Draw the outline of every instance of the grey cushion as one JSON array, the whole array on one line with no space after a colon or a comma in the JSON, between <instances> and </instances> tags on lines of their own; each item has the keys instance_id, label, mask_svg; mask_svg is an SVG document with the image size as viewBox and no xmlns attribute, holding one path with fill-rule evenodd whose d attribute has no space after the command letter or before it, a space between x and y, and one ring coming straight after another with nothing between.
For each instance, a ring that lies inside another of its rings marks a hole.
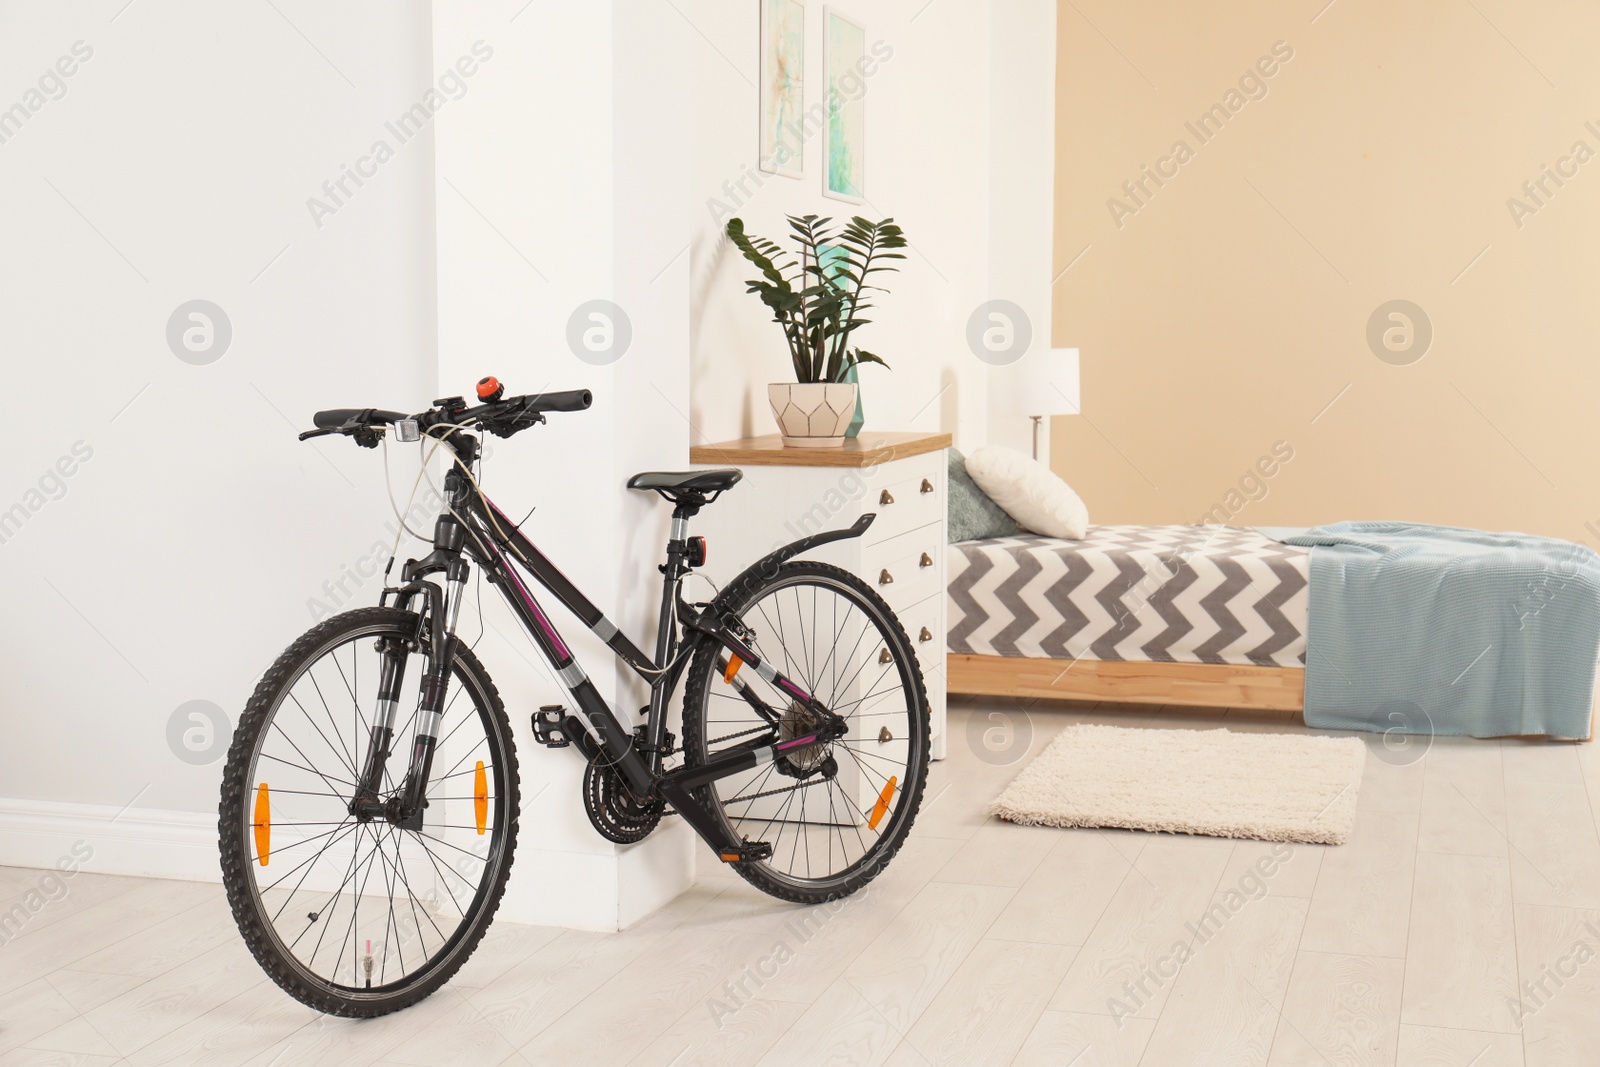
<instances>
[{"instance_id":1,"label":"grey cushion","mask_svg":"<svg viewBox=\"0 0 1600 1067\"><path fill-rule=\"evenodd\" d=\"M987 538L1017 536L1023 532L1016 522L975 483L966 471L965 458L956 448L949 448L948 453L948 541L953 542Z\"/></svg>"}]
</instances>

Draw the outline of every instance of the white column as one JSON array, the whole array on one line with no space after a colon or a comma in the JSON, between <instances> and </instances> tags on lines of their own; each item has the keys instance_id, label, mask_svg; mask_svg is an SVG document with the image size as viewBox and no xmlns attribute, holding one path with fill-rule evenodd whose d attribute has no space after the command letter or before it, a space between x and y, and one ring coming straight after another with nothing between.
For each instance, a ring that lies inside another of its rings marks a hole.
<instances>
[{"instance_id":1,"label":"white column","mask_svg":"<svg viewBox=\"0 0 1600 1067\"><path fill-rule=\"evenodd\" d=\"M1020 306L1028 318L1032 336L1028 356L1036 355L1051 348L1051 301L1055 143L1055 48L1056 4L1051 0L1005 0L991 4L989 271L989 298L1007 300ZM992 368L987 443L1010 446L1026 453L1031 449L1032 422L1005 409L1004 367ZM1047 419L1040 433L1040 457L1049 457Z\"/></svg>"},{"instance_id":2,"label":"white column","mask_svg":"<svg viewBox=\"0 0 1600 1067\"><path fill-rule=\"evenodd\" d=\"M668 265L687 237L678 182L688 169L673 155L691 117L670 7L662 18L630 9L626 22L607 4L435 4L434 79L456 68L463 88L435 113L440 395L469 392L477 378L494 373L512 393L584 387L595 392L590 411L560 415L508 442L492 440L484 487L513 518L537 505L524 530L581 589L644 648L652 649L666 510L623 488L627 475L685 460L687 371L686 268ZM676 819L638 846L615 847L595 834L581 809L581 757L535 745L527 721L538 704L571 702L497 598L485 590L483 656L511 712L522 760L523 812L519 847L502 915L513 920L621 929L672 898L693 880L693 842ZM548 597L540 600L623 720L631 724L646 691L607 667L612 655ZM581 344L569 345L569 324L584 304L576 324Z\"/></svg>"}]
</instances>

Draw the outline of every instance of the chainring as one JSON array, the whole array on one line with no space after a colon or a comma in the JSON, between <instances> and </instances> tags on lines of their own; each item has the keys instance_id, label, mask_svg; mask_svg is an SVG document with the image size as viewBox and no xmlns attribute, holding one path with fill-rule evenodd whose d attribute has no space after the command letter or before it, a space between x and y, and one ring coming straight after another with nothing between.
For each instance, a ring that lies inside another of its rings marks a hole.
<instances>
[{"instance_id":1,"label":"chainring","mask_svg":"<svg viewBox=\"0 0 1600 1067\"><path fill-rule=\"evenodd\" d=\"M606 839L619 844L630 844L642 840L652 832L658 824L664 811L664 803L659 797L646 802L639 799L612 764L601 762L606 755L602 753L586 765L583 783L583 794L586 813L594 828Z\"/></svg>"}]
</instances>

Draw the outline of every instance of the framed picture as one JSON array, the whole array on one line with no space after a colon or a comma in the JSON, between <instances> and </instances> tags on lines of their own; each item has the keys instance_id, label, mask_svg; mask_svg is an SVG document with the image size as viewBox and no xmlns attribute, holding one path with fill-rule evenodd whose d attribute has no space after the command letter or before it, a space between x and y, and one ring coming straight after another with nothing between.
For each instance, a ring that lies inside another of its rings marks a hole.
<instances>
[{"instance_id":1,"label":"framed picture","mask_svg":"<svg viewBox=\"0 0 1600 1067\"><path fill-rule=\"evenodd\" d=\"M826 109L823 192L825 196L855 204L864 202L864 185L866 32L862 25L842 15L833 7L824 7L823 63L825 79Z\"/></svg>"},{"instance_id":2,"label":"framed picture","mask_svg":"<svg viewBox=\"0 0 1600 1067\"><path fill-rule=\"evenodd\" d=\"M795 178L803 177L805 12L805 0L761 0L760 133L759 167L762 171Z\"/></svg>"}]
</instances>

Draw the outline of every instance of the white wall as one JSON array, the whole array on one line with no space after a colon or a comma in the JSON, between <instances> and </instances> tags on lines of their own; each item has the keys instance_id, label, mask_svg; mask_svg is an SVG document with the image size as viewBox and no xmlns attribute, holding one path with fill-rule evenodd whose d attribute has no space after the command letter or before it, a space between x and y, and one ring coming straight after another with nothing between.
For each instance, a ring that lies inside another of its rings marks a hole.
<instances>
[{"instance_id":1,"label":"white wall","mask_svg":"<svg viewBox=\"0 0 1600 1067\"><path fill-rule=\"evenodd\" d=\"M225 733L215 739L217 763L182 762L167 746L168 720L182 703L209 700L235 720L258 676L285 645L313 622L307 603L369 551L387 514L378 455L340 442L296 443L315 408L349 405L406 406L435 396L432 149L426 138L407 145L319 228L306 203L379 137L383 121L414 101L430 79L427 5L366 2L331 6L288 0L269 5L55 3L0 3L0 108L8 108L80 39L93 55L0 146L0 196L7 206L0 334L9 426L0 461L0 507L39 505L0 546L1 620L0 714L8 736L1 750L0 862L55 862L75 834L111 833L177 812L200 813L175 824L195 876L215 876L214 821ZM195 297L216 302L232 321L231 347L209 366L180 362L164 339L169 314ZM29 491L80 440L93 456L75 468L58 500ZM114 828L108 817L131 803L135 810Z\"/></svg>"},{"instance_id":2,"label":"white wall","mask_svg":"<svg viewBox=\"0 0 1600 1067\"><path fill-rule=\"evenodd\" d=\"M668 511L658 499L624 490L627 475L651 467L682 465L687 452L687 232L682 211L691 115L681 57L689 30L667 5L610 5L437 4L434 17L435 65L442 72L480 41L493 52L461 102L441 111L438 121L440 388L460 392L485 374L496 374L512 392L588 387L596 398L589 412L551 415L547 424L494 447L484 488L515 518L538 505L523 529L641 648L652 649ZM536 746L528 732L528 713L541 704L571 702L494 593L489 593L484 654L513 713L523 770L524 816L518 853L503 915L607 930L626 925L679 892L692 878L692 840L676 820L641 845L618 849L594 833L581 809L581 758ZM637 679L612 671L613 656L546 595L539 598L625 722L649 697ZM632 342L614 362L595 365L568 346L568 323L576 309L597 298L614 302L631 325Z\"/></svg>"},{"instance_id":3,"label":"white wall","mask_svg":"<svg viewBox=\"0 0 1600 1067\"><path fill-rule=\"evenodd\" d=\"M998 296L1034 309L1036 344L1048 345L1054 4L1047 0L908 0L838 5L841 12L866 24L868 41L885 43L893 53L867 80L866 204L859 207L821 196L822 138L815 135L805 145L805 177L796 179L761 173L757 167L758 5L702 0L689 8L706 37L695 52L695 182L692 418L696 443L774 432L764 386L792 375L780 331L742 282L754 272L720 234L730 208L752 232L783 240L786 214L894 216L913 245L859 341L894 365L890 371L868 365L861 376L868 429L951 430L962 448L988 443L988 367L966 344L967 319L980 303ZM823 3L807 4L806 107L823 100ZM1000 159L1044 166L1032 175L996 163ZM1015 133L1038 143L1008 140Z\"/></svg>"}]
</instances>

